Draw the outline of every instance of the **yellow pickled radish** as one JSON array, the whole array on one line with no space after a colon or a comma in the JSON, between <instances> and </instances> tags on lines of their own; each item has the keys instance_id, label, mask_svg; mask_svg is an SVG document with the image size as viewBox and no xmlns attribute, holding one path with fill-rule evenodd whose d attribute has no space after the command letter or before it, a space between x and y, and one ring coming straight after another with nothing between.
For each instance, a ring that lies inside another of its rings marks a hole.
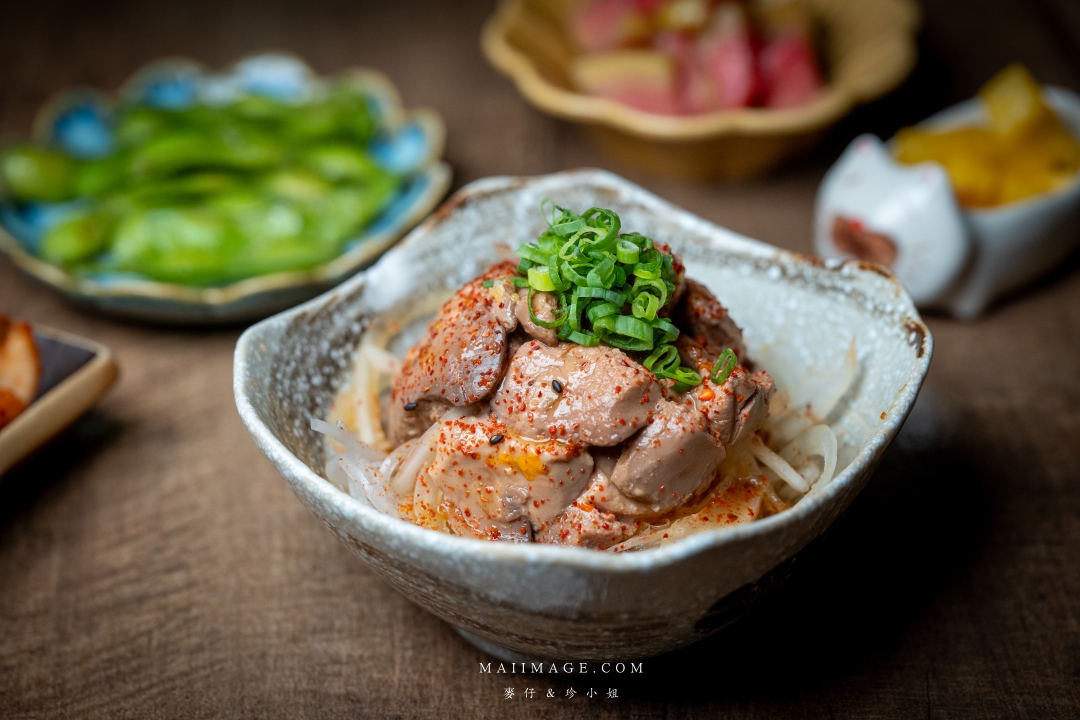
<instances>
[{"instance_id":1,"label":"yellow pickled radish","mask_svg":"<svg viewBox=\"0 0 1080 720\"><path fill-rule=\"evenodd\" d=\"M1015 138L1023 135L1036 133L1059 125L1056 115L1043 101L1041 85L1022 64L1015 63L1008 66L997 74L980 89L978 96L984 106L990 126L994 131L1007 138Z\"/></svg>"},{"instance_id":2,"label":"yellow pickled radish","mask_svg":"<svg viewBox=\"0 0 1080 720\"><path fill-rule=\"evenodd\" d=\"M959 202L966 207L990 207L1053 191L1073 181L1080 167L1080 144L1043 99L1041 86L1021 64L1007 66L984 86L978 94L986 115L986 124L967 126L941 131L919 128L904 128L894 138L894 155L898 161L911 164L929 161L939 162L949 173Z\"/></svg>"}]
</instances>

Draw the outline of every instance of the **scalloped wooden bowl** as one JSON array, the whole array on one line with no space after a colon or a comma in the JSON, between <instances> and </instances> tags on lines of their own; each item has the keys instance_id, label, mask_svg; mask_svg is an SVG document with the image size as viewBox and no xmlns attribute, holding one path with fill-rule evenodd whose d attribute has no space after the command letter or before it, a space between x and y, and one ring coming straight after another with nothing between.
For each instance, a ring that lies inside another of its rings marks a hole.
<instances>
[{"instance_id":1,"label":"scalloped wooden bowl","mask_svg":"<svg viewBox=\"0 0 1080 720\"><path fill-rule=\"evenodd\" d=\"M899 85L913 69L917 56L915 33L920 21L920 10L913 0L807 0L822 33L820 52L828 71L829 84L815 102L796 108L779 110L751 108L689 116L664 116L643 112L607 99L584 95L572 89L566 67L578 51L565 28L565 18L583 0L503 0L482 31L482 48L491 65L510 77L530 104L551 115L588 125L603 146L625 163L668 176L702 180L743 178L759 175L812 148L831 126L856 106L885 95Z\"/></svg>"}]
</instances>

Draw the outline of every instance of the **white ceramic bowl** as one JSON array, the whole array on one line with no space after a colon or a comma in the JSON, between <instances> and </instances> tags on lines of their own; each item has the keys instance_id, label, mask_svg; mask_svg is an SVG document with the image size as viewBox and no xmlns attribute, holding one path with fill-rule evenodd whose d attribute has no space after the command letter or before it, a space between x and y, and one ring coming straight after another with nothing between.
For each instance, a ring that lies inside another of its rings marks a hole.
<instances>
[{"instance_id":1,"label":"white ceramic bowl","mask_svg":"<svg viewBox=\"0 0 1080 720\"><path fill-rule=\"evenodd\" d=\"M816 204L815 243L817 252L825 257L846 259L854 256L837 247L833 230L836 216L857 219L871 231L883 234L898 247L893 268L921 307L942 308L963 320L980 316L994 299L1021 288L1061 263L1080 243L1080 174L1063 188L992 208L963 209L957 204L947 172L937 163L902 165L894 160L884 144L872 135L856 138L822 181ZM980 100L973 98L931 116L919 126L946 129L981 123L985 119ZM1044 98L1074 135L1080 138L1080 96L1061 87L1045 86Z\"/></svg>"},{"instance_id":2,"label":"white ceramic bowl","mask_svg":"<svg viewBox=\"0 0 1080 720\"><path fill-rule=\"evenodd\" d=\"M654 655L692 643L731 621L785 572L791 559L836 519L860 490L914 402L930 362L932 340L905 291L888 272L864 263L832 263L788 253L712 225L607 172L584 170L533 178L493 178L469 184L371 269L317 299L255 325L242 336L236 349L234 386L240 415L260 447L304 504L343 541L403 594L447 621L480 646L503 658L624 659ZM854 337L861 365L853 389L840 403L832 421L840 442L840 472L828 486L815 489L791 510L751 524L703 533L666 547L636 553L610 554L575 548L486 542L440 534L385 515L337 488L322 476L326 453L322 437L309 429L310 418L324 418L351 365L352 352L373 318L407 307L416 297L449 292L484 269L506 247L536 237L543 227L539 203L544 198L582 210L596 204L619 212L626 227L669 242L683 255L688 275L708 284L744 328L752 354L785 387L806 389L840 365Z\"/></svg>"}]
</instances>

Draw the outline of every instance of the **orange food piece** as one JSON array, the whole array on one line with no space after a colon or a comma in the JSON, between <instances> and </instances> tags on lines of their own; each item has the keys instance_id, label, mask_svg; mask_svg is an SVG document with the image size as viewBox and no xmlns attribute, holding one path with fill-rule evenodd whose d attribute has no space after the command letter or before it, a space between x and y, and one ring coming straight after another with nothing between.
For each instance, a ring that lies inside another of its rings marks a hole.
<instances>
[{"instance_id":1,"label":"orange food piece","mask_svg":"<svg viewBox=\"0 0 1080 720\"><path fill-rule=\"evenodd\" d=\"M26 404L9 391L0 388L0 430L9 423L26 408Z\"/></svg>"},{"instance_id":2,"label":"orange food piece","mask_svg":"<svg viewBox=\"0 0 1080 720\"><path fill-rule=\"evenodd\" d=\"M3 336L0 340L0 390L7 391L26 406L32 402L37 393L41 374L40 359L30 326L25 323L11 323L5 320Z\"/></svg>"},{"instance_id":3,"label":"orange food piece","mask_svg":"<svg viewBox=\"0 0 1080 720\"><path fill-rule=\"evenodd\" d=\"M1039 83L1023 65L1015 62L999 72L979 90L978 96L984 106L991 128L1004 138L1016 138L1026 135L1035 135L1061 125L1052 109L1047 106L1042 97L1042 89Z\"/></svg>"},{"instance_id":4,"label":"orange food piece","mask_svg":"<svg viewBox=\"0 0 1080 720\"><path fill-rule=\"evenodd\" d=\"M998 204L1000 195L1002 157L995 133L989 129L976 127L965 127L950 131L936 132L913 128L906 128L897 133L894 154L899 161L912 164L929 161L935 161L943 165L950 175L957 198L962 205L969 207L986 207Z\"/></svg>"},{"instance_id":5,"label":"orange food piece","mask_svg":"<svg viewBox=\"0 0 1080 720\"><path fill-rule=\"evenodd\" d=\"M949 173L959 202L966 207L990 207L1012 202L1055 190L1072 181L1080 169L1080 144L1045 102L1039 84L1023 66L1015 64L1006 68L988 82L978 93L987 117L987 126L969 126L943 131L905 127L895 138L894 154L898 161L906 163L939 162Z\"/></svg>"}]
</instances>

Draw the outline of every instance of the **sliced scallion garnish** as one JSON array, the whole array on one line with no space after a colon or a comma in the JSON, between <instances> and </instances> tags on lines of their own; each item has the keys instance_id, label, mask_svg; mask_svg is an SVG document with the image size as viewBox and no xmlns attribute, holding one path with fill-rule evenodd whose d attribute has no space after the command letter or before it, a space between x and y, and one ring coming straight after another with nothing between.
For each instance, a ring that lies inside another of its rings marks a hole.
<instances>
[{"instance_id":1,"label":"sliced scallion garnish","mask_svg":"<svg viewBox=\"0 0 1080 720\"><path fill-rule=\"evenodd\" d=\"M710 380L717 385L723 384L730 375L738 362L737 356L731 348L726 348L720 355L714 364L710 373Z\"/></svg>"},{"instance_id":2,"label":"sliced scallion garnish","mask_svg":"<svg viewBox=\"0 0 1080 720\"><path fill-rule=\"evenodd\" d=\"M527 271L527 275L530 289L544 291L554 291L556 288L549 274L548 266L537 266L531 268Z\"/></svg>"},{"instance_id":3,"label":"sliced scallion garnish","mask_svg":"<svg viewBox=\"0 0 1080 720\"><path fill-rule=\"evenodd\" d=\"M681 365L681 357L673 344L680 330L660 313L671 303L678 280L671 255L658 250L651 238L635 232L621 233L621 219L613 210L595 207L579 214L546 200L540 206L549 227L532 243L523 243L517 250L520 260L513 282L516 287L529 287L529 316L537 326L556 330L559 339L590 346L602 343L633 353L648 353L642 364L659 377L674 380L676 390L683 391L701 382L701 374ZM550 292L557 300L553 320L545 321L537 316L531 304L535 292Z\"/></svg>"}]
</instances>

